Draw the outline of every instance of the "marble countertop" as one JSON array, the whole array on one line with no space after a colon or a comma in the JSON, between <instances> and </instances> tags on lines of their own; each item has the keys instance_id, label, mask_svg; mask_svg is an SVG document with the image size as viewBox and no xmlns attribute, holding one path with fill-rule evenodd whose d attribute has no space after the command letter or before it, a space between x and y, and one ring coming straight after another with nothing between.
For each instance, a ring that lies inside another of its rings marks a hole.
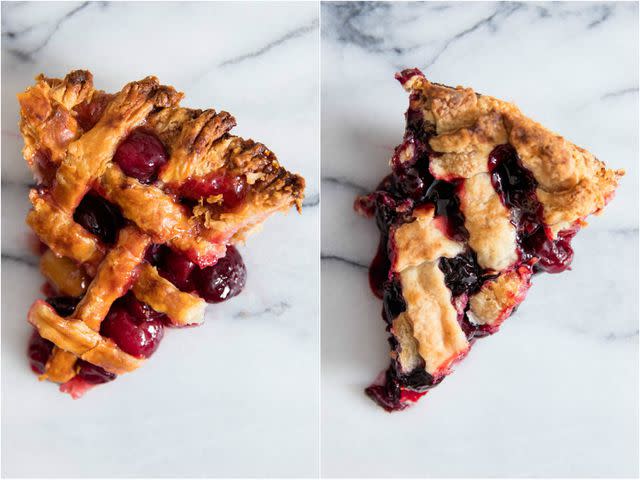
<instances>
[{"instance_id":1,"label":"marble countertop","mask_svg":"<svg viewBox=\"0 0 640 480\"><path fill-rule=\"evenodd\" d=\"M322 471L325 476L461 477L630 477L638 475L638 6L634 3L471 3L343 3L322 5L322 236L322 396ZM468 358L456 368L456 372L415 406L401 413L387 414L364 395L363 390L387 364L388 347L380 314L381 304L368 290L367 269L378 239L374 222L357 217L350 209L355 195L372 189L388 170L387 160L402 137L408 97L392 75L405 67L420 67L432 81L473 87L477 91L516 102L525 114L590 150L612 167L627 169L615 200L573 241L576 253L572 272L537 277L526 301L495 336L477 342Z\"/></svg>"},{"instance_id":2,"label":"marble countertop","mask_svg":"<svg viewBox=\"0 0 640 480\"><path fill-rule=\"evenodd\" d=\"M319 347L318 302L319 274L319 101L319 5L312 3L284 4L136 3L2 3L2 475L12 477L77 477L316 476L318 469ZM28 307L38 295L42 280L28 247L24 217L28 208L27 191L31 177L20 156L16 94L32 83L34 75L62 76L76 67L92 70L98 89L119 90L125 82L152 74L187 94L182 105L231 111L239 122L234 133L265 142L288 168L307 178L307 198L302 213L276 216L241 249L248 268L248 283L242 295L224 304L208 307L205 325L196 329L169 331L156 355L141 369L74 402L50 384L40 384L29 370L25 352L30 329L25 321Z\"/></svg>"}]
</instances>

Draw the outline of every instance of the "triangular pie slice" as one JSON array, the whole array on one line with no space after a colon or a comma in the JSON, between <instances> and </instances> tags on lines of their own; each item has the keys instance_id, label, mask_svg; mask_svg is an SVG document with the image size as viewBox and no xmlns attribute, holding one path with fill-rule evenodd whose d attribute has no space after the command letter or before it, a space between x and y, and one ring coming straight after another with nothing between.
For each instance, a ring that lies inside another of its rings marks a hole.
<instances>
[{"instance_id":1,"label":"triangular pie slice","mask_svg":"<svg viewBox=\"0 0 640 480\"><path fill-rule=\"evenodd\" d=\"M365 392L388 411L401 410L412 404L450 373L453 365L465 356L476 339L493 333L525 298L533 275L543 272L558 273L568 269L574 254L570 242L590 214L598 214L613 196L623 170L609 170L596 157L524 116L513 104L474 92L471 88L454 88L430 82L417 68L395 75L410 95L405 135L390 161L392 171L372 193L356 199L356 211L375 218L381 233L380 248L370 268L370 286L383 301L383 317L390 333L391 365Z\"/></svg>"},{"instance_id":2,"label":"triangular pie slice","mask_svg":"<svg viewBox=\"0 0 640 480\"><path fill-rule=\"evenodd\" d=\"M275 212L301 207L305 185L304 178L287 171L265 145L230 134L236 120L229 113L180 107L183 94L152 76L125 85L119 93L111 94L95 89L91 72L77 70L60 79L37 76L36 84L17 96L21 109L20 129L25 143L23 154L38 184L28 193L32 206L26 221L41 241L41 269L48 282L45 286L46 301L36 299L28 313L28 320L36 329L28 346L32 370L42 378L61 384L61 390L77 398L89 389L139 367L157 349L166 326L190 326L203 321L206 303L218 303L237 295L244 286L247 269L234 246Z\"/></svg>"}]
</instances>

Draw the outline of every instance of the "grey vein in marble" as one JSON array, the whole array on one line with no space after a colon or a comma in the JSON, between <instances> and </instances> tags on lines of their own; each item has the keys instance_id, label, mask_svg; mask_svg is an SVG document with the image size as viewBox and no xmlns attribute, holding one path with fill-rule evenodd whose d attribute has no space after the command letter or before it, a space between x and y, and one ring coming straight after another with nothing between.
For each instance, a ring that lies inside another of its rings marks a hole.
<instances>
[{"instance_id":1,"label":"grey vein in marble","mask_svg":"<svg viewBox=\"0 0 640 480\"><path fill-rule=\"evenodd\" d=\"M321 261L326 262L324 261L333 262L337 262L353 267L360 269L368 269L370 266L363 264L351 259L337 255L332 254L328 254L322 253L321 256Z\"/></svg>"},{"instance_id":2,"label":"grey vein in marble","mask_svg":"<svg viewBox=\"0 0 640 480\"><path fill-rule=\"evenodd\" d=\"M354 191L358 194L366 194L371 190L348 179L344 177L321 176L321 182L324 182Z\"/></svg>"},{"instance_id":3,"label":"grey vein in marble","mask_svg":"<svg viewBox=\"0 0 640 480\"><path fill-rule=\"evenodd\" d=\"M29 49L9 48L8 51L22 61L29 62L34 62L34 55L41 51L50 41L53 36L65 22L90 5L92 3L87 1L82 3L71 10L53 23L44 37L36 46ZM41 26L37 24L28 26L18 31L4 31L5 26L3 21L3 29L2 36L12 40L17 39L24 34L29 33Z\"/></svg>"},{"instance_id":4,"label":"grey vein in marble","mask_svg":"<svg viewBox=\"0 0 640 480\"><path fill-rule=\"evenodd\" d=\"M270 42L256 51L251 52L228 59L223 61L218 64L218 67L225 67L237 64L250 59L256 58L289 41L300 37L316 30L319 25L319 19L316 18L309 24L290 31L278 38Z\"/></svg>"}]
</instances>

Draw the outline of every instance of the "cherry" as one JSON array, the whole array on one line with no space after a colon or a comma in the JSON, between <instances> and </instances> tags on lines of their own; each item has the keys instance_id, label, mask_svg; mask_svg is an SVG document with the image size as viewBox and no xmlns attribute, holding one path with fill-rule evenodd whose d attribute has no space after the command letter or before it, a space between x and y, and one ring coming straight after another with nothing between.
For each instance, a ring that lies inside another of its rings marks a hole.
<instances>
[{"instance_id":1,"label":"cherry","mask_svg":"<svg viewBox=\"0 0 640 480\"><path fill-rule=\"evenodd\" d=\"M49 358L54 347L53 343L41 337L38 331L34 330L29 341L28 348L28 356L30 360L30 365L33 372L37 374L43 374L45 370L45 366Z\"/></svg>"},{"instance_id":2,"label":"cherry","mask_svg":"<svg viewBox=\"0 0 640 480\"><path fill-rule=\"evenodd\" d=\"M113 95L109 94L96 92L90 101L87 100L75 106L73 110L76 114L76 120L84 132L91 130L95 125L104 112Z\"/></svg>"},{"instance_id":3,"label":"cherry","mask_svg":"<svg viewBox=\"0 0 640 480\"><path fill-rule=\"evenodd\" d=\"M154 180L158 171L168 160L168 155L163 145L155 135L142 130L135 130L118 146L113 159L120 167L126 175L133 177L144 183L149 183Z\"/></svg>"},{"instance_id":4,"label":"cherry","mask_svg":"<svg viewBox=\"0 0 640 480\"><path fill-rule=\"evenodd\" d=\"M191 292L195 287L193 281L193 273L196 268L196 264L183 255L170 249L166 248L161 251L158 270L161 276L167 279L182 291Z\"/></svg>"},{"instance_id":5,"label":"cherry","mask_svg":"<svg viewBox=\"0 0 640 480\"><path fill-rule=\"evenodd\" d=\"M192 200L206 199L211 196L222 195L222 206L231 209L239 205L246 196L246 180L240 176L222 175L213 173L205 177L188 179L182 186L179 193L183 197Z\"/></svg>"},{"instance_id":6,"label":"cherry","mask_svg":"<svg viewBox=\"0 0 640 480\"><path fill-rule=\"evenodd\" d=\"M110 338L124 351L129 354L138 358L148 358L154 353L163 337L164 333L164 327L161 320L155 319L144 321L140 321L125 309L119 306L115 306L101 325L100 332L103 336Z\"/></svg>"},{"instance_id":7,"label":"cherry","mask_svg":"<svg viewBox=\"0 0 640 480\"><path fill-rule=\"evenodd\" d=\"M516 236L522 261L526 262L535 258L537 262L533 268L537 271L545 271L549 273L558 273L568 269L573 258L573 251L570 243L577 230L570 230L560 233L555 240L551 238L550 234L542 223L542 207L536 195L537 182L531 173L521 163L516 151L512 146L507 144L498 146L490 153L488 165L490 170L492 183L503 204L510 209L512 222L516 228Z\"/></svg>"},{"instance_id":8,"label":"cherry","mask_svg":"<svg viewBox=\"0 0 640 480\"><path fill-rule=\"evenodd\" d=\"M110 203L103 198L92 193L85 195L75 211L73 217L75 221L88 231L98 237L104 242L108 244L114 244L117 238L117 233L124 223L124 221L118 207Z\"/></svg>"},{"instance_id":9,"label":"cherry","mask_svg":"<svg viewBox=\"0 0 640 480\"><path fill-rule=\"evenodd\" d=\"M159 262L161 257L161 253L163 249L163 245L159 244L151 244L147 249L145 255L145 259L150 265L156 266Z\"/></svg>"},{"instance_id":10,"label":"cherry","mask_svg":"<svg viewBox=\"0 0 640 480\"><path fill-rule=\"evenodd\" d=\"M57 297L52 297L46 298L46 302L52 307L53 307L57 314L63 317L71 316L74 312L76 307L80 300L81 299L77 297L63 296L59 296Z\"/></svg>"},{"instance_id":11,"label":"cherry","mask_svg":"<svg viewBox=\"0 0 640 480\"><path fill-rule=\"evenodd\" d=\"M93 384L100 384L109 382L117 378L116 374L109 372L98 366L85 361L81 359L79 359L76 364L78 368L77 376L79 377L88 383Z\"/></svg>"},{"instance_id":12,"label":"cherry","mask_svg":"<svg viewBox=\"0 0 640 480\"><path fill-rule=\"evenodd\" d=\"M195 282L199 295L206 301L210 303L218 303L229 299L239 294L245 286L246 280L246 268L241 256L235 247L230 245L227 249L225 257L219 259L215 265L202 269L198 269L195 273Z\"/></svg>"}]
</instances>

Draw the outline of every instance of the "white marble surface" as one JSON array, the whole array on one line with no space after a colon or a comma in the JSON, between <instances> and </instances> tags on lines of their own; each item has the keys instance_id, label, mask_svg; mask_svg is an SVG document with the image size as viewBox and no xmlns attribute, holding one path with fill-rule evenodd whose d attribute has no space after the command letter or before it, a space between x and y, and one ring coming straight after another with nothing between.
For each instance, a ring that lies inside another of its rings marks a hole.
<instances>
[{"instance_id":1,"label":"white marble surface","mask_svg":"<svg viewBox=\"0 0 640 480\"><path fill-rule=\"evenodd\" d=\"M324 4L322 11L322 382L321 411L323 420L321 469L325 476L462 477L621 477L638 476L638 4L524 4L466 3ZM576 254L572 272L537 277L525 303L495 336L480 341L455 373L410 410L389 415L364 396L363 390L387 364L388 347L380 314L381 304L368 290L366 269L378 243L375 224L351 213L354 195L373 188L388 170L387 160L402 137L407 96L392 75L403 67L419 67L435 82L473 86L477 91L515 101L525 113L591 151L614 167L628 170L615 199L574 241Z\"/></svg>"},{"instance_id":2,"label":"white marble surface","mask_svg":"<svg viewBox=\"0 0 640 480\"><path fill-rule=\"evenodd\" d=\"M318 470L319 347L318 336L319 236L318 36L319 14L318 4L96 3L2 3L2 476L90 477L315 476ZM307 177L307 200L301 216L294 213L274 218L241 249L250 272L244 293L226 304L208 307L206 324L200 328L168 332L158 352L141 370L95 390L79 401L73 401L50 384L40 384L30 372L25 354L29 328L24 317L42 282L26 243L27 183L31 180L20 155L15 94L30 84L37 73L59 76L76 67L93 71L97 86L106 90L119 89L126 82L150 74L186 93L185 105L230 110L238 120L237 133L269 144L285 166Z\"/></svg>"}]
</instances>

